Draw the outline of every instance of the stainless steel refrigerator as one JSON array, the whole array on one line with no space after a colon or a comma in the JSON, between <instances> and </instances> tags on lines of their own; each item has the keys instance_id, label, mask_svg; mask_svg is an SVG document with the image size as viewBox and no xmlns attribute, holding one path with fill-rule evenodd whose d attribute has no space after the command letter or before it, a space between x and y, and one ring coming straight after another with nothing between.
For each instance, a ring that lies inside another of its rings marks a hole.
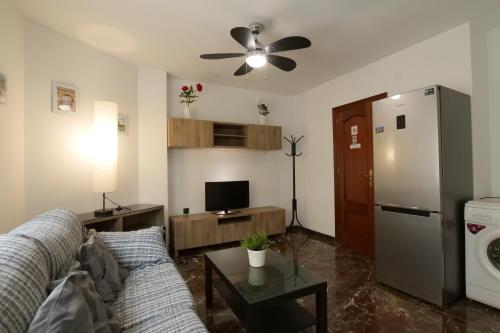
<instances>
[{"instance_id":1,"label":"stainless steel refrigerator","mask_svg":"<svg viewBox=\"0 0 500 333\"><path fill-rule=\"evenodd\" d=\"M375 203L375 243L376 277L377 281L434 304L443 307L462 297L464 290L464 230L463 209L466 201L473 197L472 167L472 146L470 116L470 96L441 86L432 86L373 102L374 187Z\"/></svg>"}]
</instances>

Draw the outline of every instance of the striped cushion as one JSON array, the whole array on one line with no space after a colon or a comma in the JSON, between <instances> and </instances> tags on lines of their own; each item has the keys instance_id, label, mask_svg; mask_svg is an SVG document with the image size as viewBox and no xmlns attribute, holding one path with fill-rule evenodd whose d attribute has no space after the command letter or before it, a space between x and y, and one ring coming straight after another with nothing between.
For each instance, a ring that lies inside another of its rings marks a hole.
<instances>
[{"instance_id":1,"label":"striped cushion","mask_svg":"<svg viewBox=\"0 0 500 333\"><path fill-rule=\"evenodd\" d=\"M185 308L183 309L179 309L175 312L168 313L163 315L152 317L138 323L134 326L123 330L123 333L141 333L145 332L152 333L209 333L196 314L192 309Z\"/></svg>"},{"instance_id":2,"label":"striped cushion","mask_svg":"<svg viewBox=\"0 0 500 333\"><path fill-rule=\"evenodd\" d=\"M168 262L172 262L169 256L165 245L163 228L157 226L151 228L127 232L100 232L99 237L110 251L116 259L119 265L129 270L143 266Z\"/></svg>"},{"instance_id":3,"label":"striped cushion","mask_svg":"<svg viewBox=\"0 0 500 333\"><path fill-rule=\"evenodd\" d=\"M37 310L47 296L46 289L49 283L49 271L46 260L35 242L25 237L10 235L0 235L0 332L21 332L25 331Z\"/></svg>"},{"instance_id":4,"label":"striped cushion","mask_svg":"<svg viewBox=\"0 0 500 333\"><path fill-rule=\"evenodd\" d=\"M64 209L55 209L34 218L13 230L8 234L20 235L35 240L43 251L45 257L49 264L49 271L51 280L56 278L66 262L72 258L76 258L76 255L82 242L82 230L76 215L72 211Z\"/></svg>"},{"instance_id":5,"label":"striped cushion","mask_svg":"<svg viewBox=\"0 0 500 333\"><path fill-rule=\"evenodd\" d=\"M130 328L139 323L150 318L172 312L174 313L183 308L194 308L194 303L192 297L185 283L172 262L158 265L148 266L131 271L129 276L125 282L123 290L118 295L116 301L112 304L113 309L120 319L123 329Z\"/></svg>"}]
</instances>

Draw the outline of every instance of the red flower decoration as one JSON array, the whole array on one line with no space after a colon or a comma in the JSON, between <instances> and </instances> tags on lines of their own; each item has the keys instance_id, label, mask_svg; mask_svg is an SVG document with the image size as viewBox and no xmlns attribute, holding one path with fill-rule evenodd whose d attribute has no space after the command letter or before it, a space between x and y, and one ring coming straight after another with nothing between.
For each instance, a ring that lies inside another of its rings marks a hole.
<instances>
[{"instance_id":1,"label":"red flower decoration","mask_svg":"<svg viewBox=\"0 0 500 333\"><path fill-rule=\"evenodd\" d=\"M182 85L181 90L185 92L190 89L189 88L188 86L183 86Z\"/></svg>"},{"instance_id":2,"label":"red flower decoration","mask_svg":"<svg viewBox=\"0 0 500 333\"><path fill-rule=\"evenodd\" d=\"M196 88L198 92L202 92L203 88L202 84L201 83L197 83L196 86Z\"/></svg>"}]
</instances>

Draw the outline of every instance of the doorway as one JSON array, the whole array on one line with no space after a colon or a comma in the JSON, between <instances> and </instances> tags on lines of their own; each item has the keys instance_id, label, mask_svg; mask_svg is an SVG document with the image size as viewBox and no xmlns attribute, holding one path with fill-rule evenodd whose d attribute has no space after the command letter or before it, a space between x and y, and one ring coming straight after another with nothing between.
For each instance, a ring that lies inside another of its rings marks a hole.
<instances>
[{"instance_id":1,"label":"doorway","mask_svg":"<svg viewBox=\"0 0 500 333\"><path fill-rule=\"evenodd\" d=\"M343 245L362 255L374 258L374 202L373 179L373 149L372 126L372 102L387 97L387 92L337 107L333 108L334 164L335 213L335 229L336 239Z\"/></svg>"}]
</instances>

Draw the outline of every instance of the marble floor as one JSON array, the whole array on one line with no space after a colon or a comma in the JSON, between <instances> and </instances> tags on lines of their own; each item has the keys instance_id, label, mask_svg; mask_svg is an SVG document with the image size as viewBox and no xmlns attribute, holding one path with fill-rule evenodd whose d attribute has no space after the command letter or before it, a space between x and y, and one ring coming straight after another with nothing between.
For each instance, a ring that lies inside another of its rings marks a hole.
<instances>
[{"instance_id":1,"label":"marble floor","mask_svg":"<svg viewBox=\"0 0 500 333\"><path fill-rule=\"evenodd\" d=\"M299 263L314 273L328 281L328 332L335 332L460 332L464 333L469 332L500 332L500 311L470 300L464 299L444 310L440 309L374 282L374 261L357 255L330 239L311 234L306 234L299 232L276 238L276 244L274 248L287 257L291 257L294 244L299 244L307 238L306 242L298 250ZM182 253L176 261L181 274L187 282L197 304L197 312L212 333L245 332L238 320L215 290L214 295L214 306L207 311L204 304L204 275L203 252L222 248L218 247ZM298 301L313 313L315 309L314 297L306 297ZM314 332L313 328L307 332Z\"/></svg>"}]
</instances>

